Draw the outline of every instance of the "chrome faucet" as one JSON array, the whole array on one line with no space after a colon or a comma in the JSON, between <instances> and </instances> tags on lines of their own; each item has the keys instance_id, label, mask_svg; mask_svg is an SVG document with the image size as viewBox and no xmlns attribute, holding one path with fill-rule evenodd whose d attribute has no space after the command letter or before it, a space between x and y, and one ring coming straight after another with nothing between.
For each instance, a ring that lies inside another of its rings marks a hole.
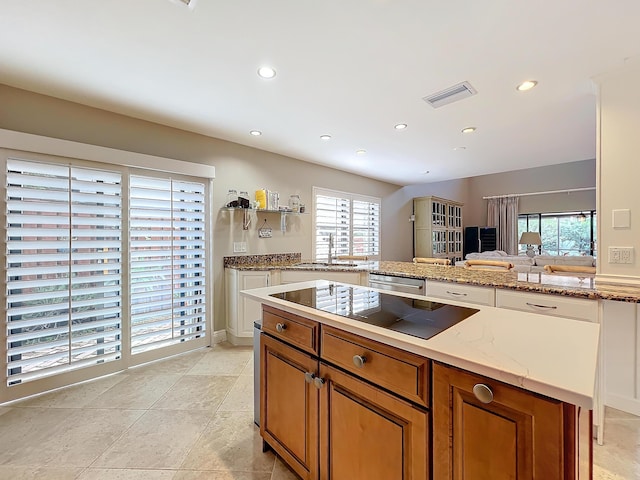
<instances>
[{"instance_id":1,"label":"chrome faucet","mask_svg":"<svg viewBox=\"0 0 640 480\"><path fill-rule=\"evenodd\" d=\"M331 264L332 264L333 259L332 250L334 246L333 244L334 238L334 237L333 233L330 233L329 235L328 244L329 242L328 249L329 249L328 254L328 263Z\"/></svg>"}]
</instances>

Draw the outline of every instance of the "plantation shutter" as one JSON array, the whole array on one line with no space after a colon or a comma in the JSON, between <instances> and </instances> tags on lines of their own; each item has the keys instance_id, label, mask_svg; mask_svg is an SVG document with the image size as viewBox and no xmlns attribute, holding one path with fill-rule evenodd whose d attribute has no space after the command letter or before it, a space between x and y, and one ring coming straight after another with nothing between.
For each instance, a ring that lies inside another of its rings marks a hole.
<instances>
[{"instance_id":1,"label":"plantation shutter","mask_svg":"<svg viewBox=\"0 0 640 480\"><path fill-rule=\"evenodd\" d=\"M357 255L364 255L370 257L376 257L380 255L379 247L380 245L380 203L371 201L353 199L353 245L352 254Z\"/></svg>"},{"instance_id":2,"label":"plantation shutter","mask_svg":"<svg viewBox=\"0 0 640 480\"><path fill-rule=\"evenodd\" d=\"M138 176L130 176L130 277L131 299L131 352L135 354L204 336L205 325L205 187L203 183L178 181L170 179Z\"/></svg>"},{"instance_id":3,"label":"plantation shutter","mask_svg":"<svg viewBox=\"0 0 640 480\"><path fill-rule=\"evenodd\" d=\"M316 236L315 240L317 260L328 260L329 252L329 235L333 234L333 240L332 255L338 255L350 254L350 220L351 216L350 199L339 196L316 195Z\"/></svg>"},{"instance_id":4,"label":"plantation shutter","mask_svg":"<svg viewBox=\"0 0 640 480\"><path fill-rule=\"evenodd\" d=\"M7 385L13 385L73 369L117 359L121 354L121 245L122 213L121 174L117 172L29 161L9 158L7 162L6 209L7 221L6 281L7 289Z\"/></svg>"},{"instance_id":5,"label":"plantation shutter","mask_svg":"<svg viewBox=\"0 0 640 480\"><path fill-rule=\"evenodd\" d=\"M380 253L380 199L353 194L322 189L314 187L315 236L314 240L315 252L315 259L321 261L327 261L329 256L329 234L333 234L334 241L332 251L332 256L347 255L363 255L373 259L379 259Z\"/></svg>"}]
</instances>

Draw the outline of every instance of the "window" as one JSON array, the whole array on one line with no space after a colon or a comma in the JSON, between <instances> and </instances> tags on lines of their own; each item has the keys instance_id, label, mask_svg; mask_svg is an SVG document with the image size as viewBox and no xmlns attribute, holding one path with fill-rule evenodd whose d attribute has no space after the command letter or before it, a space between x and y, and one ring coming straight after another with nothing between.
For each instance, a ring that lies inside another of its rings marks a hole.
<instances>
[{"instance_id":1,"label":"window","mask_svg":"<svg viewBox=\"0 0 640 480\"><path fill-rule=\"evenodd\" d=\"M8 159L6 208L7 222L7 361L7 384L12 385L87 365L111 361L121 357L122 291L121 287L122 251L122 195L121 176L120 172Z\"/></svg>"},{"instance_id":2,"label":"window","mask_svg":"<svg viewBox=\"0 0 640 480\"><path fill-rule=\"evenodd\" d=\"M540 232L542 243L541 249L544 254L555 255L591 255L596 256L596 211L587 212L521 214L518 218L518 239L524 231ZM522 254L526 250L526 245L519 245Z\"/></svg>"},{"instance_id":3,"label":"window","mask_svg":"<svg viewBox=\"0 0 640 480\"><path fill-rule=\"evenodd\" d=\"M133 354L203 336L205 328L205 234L204 184L141 176L130 176L130 275L131 297L131 348Z\"/></svg>"},{"instance_id":4,"label":"window","mask_svg":"<svg viewBox=\"0 0 640 480\"><path fill-rule=\"evenodd\" d=\"M40 389L30 385L43 381L43 390L91 377L90 373L77 374L81 368L90 367L103 373L124 368L115 361L124 359L128 366L208 344L207 331L206 238L208 185L198 178L149 172L146 176L130 174L130 169L74 161L69 164L8 157L6 161L6 303L7 387L33 393ZM0 399L13 396L0 388Z\"/></svg>"},{"instance_id":5,"label":"window","mask_svg":"<svg viewBox=\"0 0 640 480\"><path fill-rule=\"evenodd\" d=\"M381 202L379 198L328 190L314 187L313 191L314 203L314 222L315 226L314 247L315 259L321 261L327 261L329 257L329 237L333 237L332 256L345 255L362 255L374 259L379 259L380 253L380 218Z\"/></svg>"}]
</instances>

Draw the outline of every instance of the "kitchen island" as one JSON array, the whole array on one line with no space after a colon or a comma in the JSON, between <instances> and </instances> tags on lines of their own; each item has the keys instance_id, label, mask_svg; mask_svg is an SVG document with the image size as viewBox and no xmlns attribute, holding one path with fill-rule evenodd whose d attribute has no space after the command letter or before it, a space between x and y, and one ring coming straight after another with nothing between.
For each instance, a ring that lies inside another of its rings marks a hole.
<instances>
[{"instance_id":1,"label":"kitchen island","mask_svg":"<svg viewBox=\"0 0 640 480\"><path fill-rule=\"evenodd\" d=\"M263 332L261 336L261 433L264 439L302 478L349 478L353 464L362 471L385 472L385 478L427 478L432 468L436 479L476 478L589 478L591 440L589 412L593 407L598 351L599 324L473 305L474 313L427 340L316 308L325 301L327 288L355 296L366 290L369 304L359 308L375 309L377 295L402 296L419 305L433 301L422 296L365 289L321 280L249 290L242 294L263 304ZM309 298L305 306L272 295L308 289L323 293L323 298ZM452 306L469 307L461 302L446 302Z\"/></svg>"}]
</instances>

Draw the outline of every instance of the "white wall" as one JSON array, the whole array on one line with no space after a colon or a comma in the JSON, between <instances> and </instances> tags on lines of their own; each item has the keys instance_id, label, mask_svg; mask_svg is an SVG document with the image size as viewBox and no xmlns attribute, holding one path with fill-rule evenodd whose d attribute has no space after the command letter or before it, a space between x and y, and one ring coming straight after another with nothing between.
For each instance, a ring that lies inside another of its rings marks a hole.
<instances>
[{"instance_id":1,"label":"white wall","mask_svg":"<svg viewBox=\"0 0 640 480\"><path fill-rule=\"evenodd\" d=\"M67 140L216 166L216 178L214 182L214 206L215 218L213 235L214 249L214 326L217 331L225 326L223 256L233 255L233 241L247 241L249 254L300 252L307 258L311 258L311 215L291 216L285 233L281 233L279 214L254 215L249 231L242 231L241 214L235 214L232 223L228 212L218 210L224 205L228 189L246 190L252 194L258 189L264 187L277 191L285 198L294 193L299 194L302 201L311 208L312 187L316 186L380 197L383 203L382 255L384 259L406 260L411 258L411 234L399 235L406 223L395 214L393 195L400 187L390 184L201 135L179 130L6 86L0 84L0 128ZM257 231L265 217L273 230L273 239L258 239Z\"/></svg>"},{"instance_id":2,"label":"white wall","mask_svg":"<svg viewBox=\"0 0 640 480\"><path fill-rule=\"evenodd\" d=\"M640 124L640 92L637 87L640 82L640 65L636 62L624 69L604 75L596 79L599 86L599 104L598 115L599 125L597 173L599 196L599 219L598 226L599 248L603 261L598 262L598 274L597 281L620 283L640 284L640 263L638 257L640 253L640 195L638 191L640 183L640 164L638 160L640 149L640 136L637 131ZM607 254L609 246L633 247L635 255L632 264L609 264ZM630 225L626 227L613 228L613 210L630 210Z\"/></svg>"}]
</instances>

